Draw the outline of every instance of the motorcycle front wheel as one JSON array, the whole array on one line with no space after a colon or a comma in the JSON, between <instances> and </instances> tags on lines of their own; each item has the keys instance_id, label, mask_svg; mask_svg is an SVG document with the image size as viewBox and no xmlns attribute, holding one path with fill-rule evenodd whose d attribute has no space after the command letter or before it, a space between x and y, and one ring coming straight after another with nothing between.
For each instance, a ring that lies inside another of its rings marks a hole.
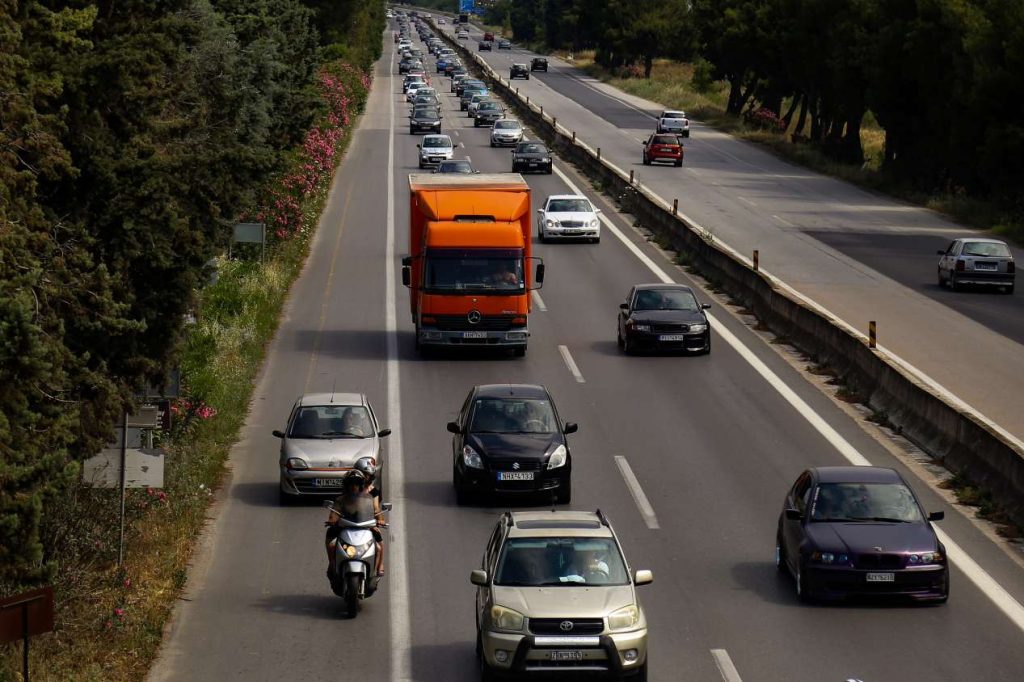
<instances>
[{"instance_id":1,"label":"motorcycle front wheel","mask_svg":"<svg viewBox=\"0 0 1024 682\"><path fill-rule=\"evenodd\" d=\"M354 618L358 615L359 603L358 596L361 583L361 576L356 573L346 575L346 581L345 602L349 617Z\"/></svg>"}]
</instances>

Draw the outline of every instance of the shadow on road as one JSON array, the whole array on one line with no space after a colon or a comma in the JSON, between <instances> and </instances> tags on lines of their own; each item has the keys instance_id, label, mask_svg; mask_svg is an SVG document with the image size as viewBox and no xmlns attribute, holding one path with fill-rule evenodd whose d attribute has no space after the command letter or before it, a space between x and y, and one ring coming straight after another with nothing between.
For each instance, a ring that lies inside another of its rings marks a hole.
<instances>
[{"instance_id":1,"label":"shadow on road","mask_svg":"<svg viewBox=\"0 0 1024 682\"><path fill-rule=\"evenodd\" d=\"M336 621L344 621L349 620L345 608L343 600L331 594L324 579L325 593L319 594L268 595L255 604L261 609L273 613L278 613Z\"/></svg>"}]
</instances>

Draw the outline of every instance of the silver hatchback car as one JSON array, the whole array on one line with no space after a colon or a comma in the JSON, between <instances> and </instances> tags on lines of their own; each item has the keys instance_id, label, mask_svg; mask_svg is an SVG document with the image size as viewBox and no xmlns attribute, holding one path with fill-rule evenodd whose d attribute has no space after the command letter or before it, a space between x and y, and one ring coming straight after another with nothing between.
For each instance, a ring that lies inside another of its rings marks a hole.
<instances>
[{"instance_id":1,"label":"silver hatchback car","mask_svg":"<svg viewBox=\"0 0 1024 682\"><path fill-rule=\"evenodd\" d=\"M280 502L285 505L298 498L338 494L343 477L352 469L356 461L363 457L372 457L377 465L381 466L381 439L391 434L390 429L380 429L375 415L365 395L354 393L316 393L301 396L292 408L285 431L273 430L273 436L282 439L280 454Z\"/></svg>"},{"instance_id":2,"label":"silver hatchback car","mask_svg":"<svg viewBox=\"0 0 1024 682\"><path fill-rule=\"evenodd\" d=\"M940 257L937 270L939 286L948 285L952 291L967 285L998 286L1008 294L1013 293L1015 280L1015 265L1012 253L1005 242L993 239L972 237L954 239L947 248L937 252Z\"/></svg>"}]
</instances>

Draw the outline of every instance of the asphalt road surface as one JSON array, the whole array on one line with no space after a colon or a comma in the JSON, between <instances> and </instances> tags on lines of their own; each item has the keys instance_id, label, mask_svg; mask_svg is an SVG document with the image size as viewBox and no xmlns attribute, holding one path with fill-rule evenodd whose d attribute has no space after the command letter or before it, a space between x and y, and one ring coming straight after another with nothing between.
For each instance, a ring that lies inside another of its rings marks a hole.
<instances>
[{"instance_id":1,"label":"asphalt road surface","mask_svg":"<svg viewBox=\"0 0 1024 682\"><path fill-rule=\"evenodd\" d=\"M952 292L937 285L937 250L971 231L931 211L908 205L783 161L761 148L692 121L683 168L641 165L641 142L653 131L660 106L606 86L565 61L549 57L549 72L533 72L529 81L517 79L513 85L589 145L602 148L602 157L627 172L633 170L639 182L669 202L678 198L681 211L742 254L759 249L761 267L866 334L869 319L877 321L880 345L894 352L1020 440L1024 440L1024 410L1020 409L1019 388L1024 382L1024 296L977 290ZM498 73L507 77L511 63L528 63L535 54L517 48L478 53ZM467 46L476 50L480 33L472 28ZM1024 262L1024 250L1012 248L1018 263Z\"/></svg>"},{"instance_id":2,"label":"asphalt road surface","mask_svg":"<svg viewBox=\"0 0 1024 682\"><path fill-rule=\"evenodd\" d=\"M742 681L1019 680L1024 666L1021 569L1006 554L891 456L859 426L719 304L714 307L713 353L698 357L625 357L616 350L614 322L618 304L631 284L658 280L650 265L688 282L565 166L556 162L556 175L527 176L537 205L546 195L581 188L604 209L623 239L605 228L601 244L536 245L547 266L547 278L531 320L532 341L525 359L476 354L421 359L415 354L406 293L396 275L407 247L407 174L416 171L417 136L409 135L389 37L365 115L336 178L305 272L296 284L255 393L251 414L231 460L233 474L220 499L151 680L409 680L456 682L475 680L473 593L468 572L478 566L487 536L504 507L529 508L531 501L506 500L492 507L457 508L451 484L450 437L445 428L473 384L493 382L539 382L550 388L564 417L581 425L570 441L574 458L574 509L604 509L617 530L633 568L652 568L656 582L640 590L650 624L650 671L652 680L722 680L718 662L728 656ZM805 606L798 602L792 580L777 575L773 563L775 525L785 490L806 466L848 463L841 450L905 471L929 510L946 510L942 527L962 550L952 572L952 597L946 606L883 605ZM394 503L387 578L356 620L349 620L326 580L321 508L277 506L277 441L269 432L282 426L293 401L302 392L329 390L336 380L338 390L367 392L384 426L394 429L384 462L385 497ZM475 130L446 93L444 126L478 170L509 171L509 151L489 148L486 128ZM626 458L657 518L642 515L614 458ZM964 572L994 581L1007 591L981 590ZM580 377L569 372L560 345L574 358Z\"/></svg>"}]
</instances>

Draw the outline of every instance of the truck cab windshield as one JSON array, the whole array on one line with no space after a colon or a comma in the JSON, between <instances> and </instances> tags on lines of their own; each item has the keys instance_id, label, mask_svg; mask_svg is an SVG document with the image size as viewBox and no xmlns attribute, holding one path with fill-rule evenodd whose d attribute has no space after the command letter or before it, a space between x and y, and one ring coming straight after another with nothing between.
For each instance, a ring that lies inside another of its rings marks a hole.
<instances>
[{"instance_id":1,"label":"truck cab windshield","mask_svg":"<svg viewBox=\"0 0 1024 682\"><path fill-rule=\"evenodd\" d=\"M474 253L460 252L434 251L429 253L426 258L424 276L424 290L438 292L469 292L511 294L520 293L525 290L522 255L511 252Z\"/></svg>"}]
</instances>

